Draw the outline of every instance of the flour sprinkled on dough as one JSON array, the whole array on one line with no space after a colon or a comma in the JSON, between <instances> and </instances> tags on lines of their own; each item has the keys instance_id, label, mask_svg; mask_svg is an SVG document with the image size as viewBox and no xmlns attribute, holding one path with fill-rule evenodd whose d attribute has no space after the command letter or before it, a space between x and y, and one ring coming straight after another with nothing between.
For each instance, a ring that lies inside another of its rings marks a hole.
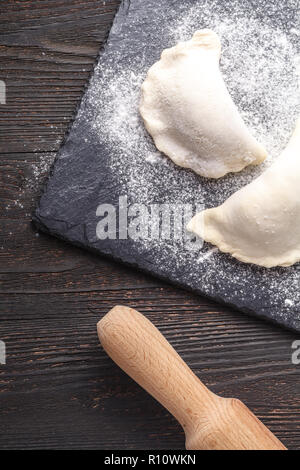
<instances>
[{"instance_id":1,"label":"flour sprinkled on dough","mask_svg":"<svg viewBox=\"0 0 300 470\"><path fill-rule=\"evenodd\" d=\"M286 33L273 26L267 18L263 20L252 16L254 12L246 12L241 9L240 2L230 1L230 15L226 16L222 15L220 3L204 0L203 8L193 7L185 18L175 23L170 32L175 42L189 38L200 23L204 28L208 26L220 35L222 46L221 69L229 91L240 111L247 125L259 139L265 143L272 157L278 156L285 146L293 126L293 116L297 116L297 106L299 111L299 93L297 76L299 64L299 56L296 52L295 43L298 39L293 42L287 37Z\"/></svg>"},{"instance_id":2,"label":"flour sprinkled on dough","mask_svg":"<svg viewBox=\"0 0 300 470\"><path fill-rule=\"evenodd\" d=\"M124 39L124 47L119 50L120 57L114 57L114 61L106 61L102 67L101 59L96 69L96 76L100 83L92 88L87 97L94 105L93 125L95 133L111 150L109 164L113 171L121 194L126 194L131 201L145 204L169 202L184 204L204 204L206 208L220 205L226 198L261 174L273 159L277 158L286 145L300 110L299 89L299 19L289 17L281 12L289 7L286 3L268 0L268 15L265 14L266 2L259 0L250 8L249 3L235 0L220 3L213 0L203 0L189 4L177 2L172 11L157 11L157 27L146 34L150 50L153 44L155 55L144 49L139 56L131 55ZM222 44L221 70L230 93L246 123L258 140L264 144L270 155L269 161L259 167L246 169L241 174L229 175L217 181L204 180L190 171L178 168L166 157L157 151L150 137L145 130L138 112L140 88L151 65L158 60L162 50L175 45L178 41L191 38L195 31L203 28L213 29L220 35ZM300 266L295 264L294 268L265 270L251 265L245 266L221 253L213 252L211 256L204 256L213 248L206 243L200 253L185 251L175 244L150 240L141 240L137 242L137 249L162 271L167 264L172 271L177 265L185 271L188 285L198 287L197 281L201 270L201 289L209 295L218 291L226 298L221 279L226 278L235 289L230 298L242 307L250 301L264 306L264 293L268 294L274 305L282 305L282 317L300 311ZM138 28L137 33L143 35L143 26L133 22L132 28ZM127 69L122 65L121 54L127 54ZM297 0L288 0L288 4L297 8ZM257 290L251 283L257 282L258 276L260 280ZM165 17L172 18L166 27ZM285 303L283 299L290 299L292 303Z\"/></svg>"}]
</instances>

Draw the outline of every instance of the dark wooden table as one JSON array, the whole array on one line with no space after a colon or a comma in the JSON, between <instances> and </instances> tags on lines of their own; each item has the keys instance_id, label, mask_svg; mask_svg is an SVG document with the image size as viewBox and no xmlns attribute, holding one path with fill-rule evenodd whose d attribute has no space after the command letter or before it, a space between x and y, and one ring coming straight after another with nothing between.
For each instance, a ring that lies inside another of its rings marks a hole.
<instances>
[{"instance_id":1,"label":"dark wooden table","mask_svg":"<svg viewBox=\"0 0 300 470\"><path fill-rule=\"evenodd\" d=\"M74 448L89 449L184 449L183 432L173 418L158 404L112 363L98 344L96 323L114 304L125 304L138 309L156 324L192 368L215 393L241 398L292 450L300 447L300 367L291 364L292 344L297 335L228 309L105 259L90 254L37 232L31 224L31 214L36 203L41 185L75 111L99 50L107 35L120 0L96 1L80 0L2 1L0 19L0 79L5 81L7 89L7 104L0 106L1 134L0 153L0 340L5 341L7 349L7 364L0 366L0 449Z\"/></svg>"}]
</instances>

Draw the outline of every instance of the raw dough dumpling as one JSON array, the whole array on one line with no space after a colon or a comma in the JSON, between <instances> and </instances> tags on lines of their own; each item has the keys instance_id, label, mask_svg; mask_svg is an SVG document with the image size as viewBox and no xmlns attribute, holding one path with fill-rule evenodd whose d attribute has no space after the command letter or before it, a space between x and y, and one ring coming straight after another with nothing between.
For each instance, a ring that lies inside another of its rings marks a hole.
<instances>
[{"instance_id":1,"label":"raw dough dumpling","mask_svg":"<svg viewBox=\"0 0 300 470\"><path fill-rule=\"evenodd\" d=\"M270 168L254 181L234 194L220 207L206 210L196 215L190 222L187 228L205 240L215 245L221 250L246 263L252 263L269 268L277 266L290 266L300 260L300 119L299 119L294 133L286 149Z\"/></svg>"},{"instance_id":2,"label":"raw dough dumpling","mask_svg":"<svg viewBox=\"0 0 300 470\"><path fill-rule=\"evenodd\" d=\"M238 172L248 165L261 163L267 156L264 149L249 132L228 92L219 69L219 63L221 48L219 37L213 31L205 29L196 32L190 41L180 43L174 47L163 51L160 61L154 64L150 69L146 79L142 86L142 94L140 109L146 128L153 138L157 148L168 156L179 166L190 168L200 175L212 178L219 178L230 172Z\"/></svg>"}]
</instances>

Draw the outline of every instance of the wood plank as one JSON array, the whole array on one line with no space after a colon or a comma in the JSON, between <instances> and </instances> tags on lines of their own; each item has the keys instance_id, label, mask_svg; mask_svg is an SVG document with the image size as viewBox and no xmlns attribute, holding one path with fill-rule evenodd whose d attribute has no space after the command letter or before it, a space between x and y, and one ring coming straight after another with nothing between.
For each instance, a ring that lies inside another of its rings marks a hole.
<instances>
[{"instance_id":1,"label":"wood plank","mask_svg":"<svg viewBox=\"0 0 300 470\"><path fill-rule=\"evenodd\" d=\"M32 214L44 183L47 177L50 168L54 160L55 156L55 152L41 153L29 153L25 152L23 153L3 154L0 163L0 220L14 219L20 222L20 219L27 220L27 224L31 220ZM4 225L1 225L0 232L4 229ZM11 231L8 226L6 234ZM14 231L13 227L10 228Z\"/></svg>"},{"instance_id":2,"label":"wood plank","mask_svg":"<svg viewBox=\"0 0 300 470\"><path fill-rule=\"evenodd\" d=\"M163 285L157 279L141 274L137 274L135 270L76 248L46 235L38 233L29 220L21 220L17 218L13 220L0 219L0 292L15 293L43 292L47 294L58 292L83 291L101 291L107 289L122 289L132 287L140 288ZM18 212L13 206L11 211Z\"/></svg>"},{"instance_id":3,"label":"wood plank","mask_svg":"<svg viewBox=\"0 0 300 470\"><path fill-rule=\"evenodd\" d=\"M128 448L152 448L183 448L182 432L170 416L112 363L99 346L95 326L97 321L115 303L124 303L138 309L154 322L191 367L212 390L224 396L237 396L245 401L274 432L291 448L298 442L300 421L299 396L294 394L299 386L299 370L291 364L291 344L295 335L228 311L219 311L217 315L213 305L199 305L195 296L193 306L185 293L178 299L178 291L171 289L169 298L167 291L149 289L140 297L137 290L53 295L0 296L1 311L6 312L4 327L1 333L8 346L8 363L4 372L0 372L1 393L0 401L6 408L0 427L11 426L11 420L16 423L16 407L20 421L25 421L25 429L15 428L13 439L17 438L18 446L36 447L45 446L65 447L70 441L58 432L52 440L47 440L46 427L64 428L57 411L70 418L74 414L76 426L82 426L81 421L85 422L85 441L75 443L79 448L112 446ZM34 402L38 422L33 425L26 421ZM3 433L2 445L10 446L10 436ZM116 434L118 442L106 438L107 432ZM79 438L79 432L77 428L70 434L69 439ZM45 440L37 438L37 431L42 427ZM141 426L148 418L151 414L150 426ZM11 304L14 309L13 320L9 320ZM42 417L48 425L42 424Z\"/></svg>"},{"instance_id":4,"label":"wood plank","mask_svg":"<svg viewBox=\"0 0 300 470\"><path fill-rule=\"evenodd\" d=\"M0 79L6 82L7 105L0 107L0 135L7 137L0 140L0 152L56 152L75 112L101 46L106 38L115 13L120 3L119 0L110 1L86 2L79 1L43 2L23 2L17 6L14 2L5 2L0 11Z\"/></svg>"}]
</instances>

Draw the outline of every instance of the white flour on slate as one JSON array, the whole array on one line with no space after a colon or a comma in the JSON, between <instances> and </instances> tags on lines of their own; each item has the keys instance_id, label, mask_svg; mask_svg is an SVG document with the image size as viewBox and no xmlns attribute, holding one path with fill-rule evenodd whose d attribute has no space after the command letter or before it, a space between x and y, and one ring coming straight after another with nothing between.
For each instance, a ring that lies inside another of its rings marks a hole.
<instances>
[{"instance_id":1,"label":"white flour on slate","mask_svg":"<svg viewBox=\"0 0 300 470\"><path fill-rule=\"evenodd\" d=\"M133 58L130 67L116 71L115 63L101 71L102 79L91 97L99 111L99 116L94 122L94 130L102 139L115 145L110 162L120 188L120 195L125 194L134 202L147 204L169 202L206 204L208 194L213 194L213 205L217 206L233 193L262 172L280 153L287 143L294 126L296 117L300 114L299 85L300 62L295 43L299 40L300 30L292 27L288 36L281 30L275 29L268 18L263 21L249 12L242 11L235 1L231 1L231 14L225 14L220 4L204 0L187 11L182 11L165 32L164 43L168 47L174 46L178 41L189 40L197 29L210 28L220 34L222 45L221 70L230 93L245 121L260 142L264 143L269 152L268 161L259 167L246 169L239 174L229 175L217 181L208 181L203 185L203 180L188 170L179 169L168 158L157 151L151 139L145 130L138 112L141 85L150 66L145 57ZM200 253L188 252L179 244L163 242L161 246L163 257L154 255L153 264L158 265L170 261L171 266L181 267L192 276L197 277L197 263L205 265L206 275L203 290L209 292L217 271L231 280L236 287L236 297L244 298L244 281L251 269L258 269L262 280L260 290L262 298L264 289L273 290L275 302L284 302L286 311L300 305L299 265L292 268L267 270L239 264L237 269L226 269L229 258L205 243ZM148 256L154 246L161 242L150 240L139 240L139 251ZM248 288L247 295L255 299L256 291L250 293ZM162 187L167 189L162 195ZM281 8L286 8L283 1ZM281 6L274 4L277 9Z\"/></svg>"}]
</instances>

